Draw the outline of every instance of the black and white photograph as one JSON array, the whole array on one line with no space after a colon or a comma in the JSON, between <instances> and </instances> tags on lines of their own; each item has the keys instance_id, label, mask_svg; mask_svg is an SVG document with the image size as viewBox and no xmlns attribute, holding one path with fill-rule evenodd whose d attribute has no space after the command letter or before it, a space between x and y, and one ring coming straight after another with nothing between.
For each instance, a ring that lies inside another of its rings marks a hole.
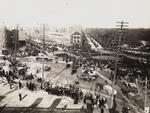
<instances>
[{"instance_id":1,"label":"black and white photograph","mask_svg":"<svg viewBox=\"0 0 150 113\"><path fill-rule=\"evenodd\" d=\"M0 0L0 113L150 113L150 0Z\"/></svg>"}]
</instances>

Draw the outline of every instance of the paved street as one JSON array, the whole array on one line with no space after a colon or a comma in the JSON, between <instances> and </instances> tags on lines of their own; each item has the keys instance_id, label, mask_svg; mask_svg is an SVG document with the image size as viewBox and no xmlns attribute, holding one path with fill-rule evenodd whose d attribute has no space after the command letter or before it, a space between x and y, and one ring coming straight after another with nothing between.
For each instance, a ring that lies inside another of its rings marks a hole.
<instances>
[{"instance_id":1,"label":"paved street","mask_svg":"<svg viewBox=\"0 0 150 113\"><path fill-rule=\"evenodd\" d=\"M48 94L47 92L41 91L36 91L32 92L24 88L20 90L14 88L10 90L8 84L2 83L0 85L0 101L1 111L5 110L5 108L11 109L15 108L19 109L20 108L29 109L34 111L34 109L39 108L45 109L52 110L56 108L61 108L65 106L67 103L67 109L71 109L72 105L74 107L72 108L80 109L82 106L82 104L80 104L74 105L72 99L68 97L62 97ZM22 95L22 99L20 102L18 94L21 93Z\"/></svg>"},{"instance_id":2,"label":"paved street","mask_svg":"<svg viewBox=\"0 0 150 113\"><path fill-rule=\"evenodd\" d=\"M37 90L33 91L28 90L25 86L26 86L26 80L21 80L23 87L22 89L18 89L18 85L16 83L13 87L13 89L10 89L10 86L5 82L7 81L3 82L1 80L0 87L0 111L3 113L8 112L19 112L17 113L26 112L32 113L41 112L48 112L46 113L53 112L62 112L61 110L65 108L66 111L63 110L64 113L65 112L69 112L67 113L74 112L86 112L83 110L87 108L83 105L83 100L81 100L78 104L74 104L74 100L69 97L61 96L56 96L48 93L44 91L40 90L40 86ZM96 84L99 83L105 85L110 84L111 86L112 82L112 81L107 78L110 78L110 70L102 68L104 69L100 70L100 68L96 69L99 76L95 81L91 81L91 82L79 79L79 78L81 74L81 68L78 68L76 73L72 75L71 72L71 68L66 68L66 62L62 61L62 59L59 59L57 64L55 61L49 62L45 62L45 65L50 66L52 70L44 72L44 77L45 81L48 81L53 83L54 84L63 86L66 84L73 84L76 82L74 81L79 81L79 85L83 92L88 93L86 92L91 92L92 94L97 93L101 95L103 97L107 99L107 102L108 108L105 108L105 112L108 113L114 113L109 110L110 109L111 101L111 96L104 90L99 91L97 88ZM37 77L41 77L42 75L42 71L41 69L42 65L42 61L39 61L34 58L36 57L31 57L33 58L20 58L19 61L23 62L21 63L26 63L29 68L27 72L29 74L31 73ZM121 91L119 86L115 85L118 92L116 96L116 102L115 106L116 110L116 113L122 113L122 107L125 105L130 107L129 113L138 113L132 109L132 107L136 109L138 108L134 106L133 106L129 99L127 99ZM100 111L99 107L95 106L93 113L99 113ZM21 94L21 102L19 99L19 94ZM37 79L36 78L31 82L35 81L35 84ZM39 73L36 72L37 69L39 69ZM126 100L126 102L123 101Z\"/></svg>"},{"instance_id":3,"label":"paved street","mask_svg":"<svg viewBox=\"0 0 150 113\"><path fill-rule=\"evenodd\" d=\"M9 111L17 112L19 113L28 111L31 113L36 113L36 111L44 112L57 111L57 110L59 111L66 106L67 111L64 112L73 112L73 113L77 111L82 113L81 107L82 109L83 105L83 102L82 102L78 104L73 104L73 100L71 98L67 97L62 97L48 94L47 92L42 91L38 91L32 92L24 88L20 90L14 88L10 90L8 84L4 83L0 83L0 91L1 89L0 96L0 112L2 113L11 112ZM21 101L20 102L18 94L21 93L22 95L23 96ZM96 108L94 112L94 113L98 113L99 108Z\"/></svg>"},{"instance_id":4,"label":"paved street","mask_svg":"<svg viewBox=\"0 0 150 113\"><path fill-rule=\"evenodd\" d=\"M51 110L51 111L55 110L59 110L65 107L66 105L66 109L72 109L71 113L72 112L76 109L79 112L83 106L83 102L82 102L78 104L73 104L73 100L72 99L68 97L64 97L52 95L47 93L48 92L40 91L30 91L25 88L25 87L20 90L15 85L13 89L10 89L8 84L1 81L0 86L0 100L1 112L3 112L7 110L10 111L14 109L18 109L18 113L20 110L20 108L24 108L25 111L28 110L33 113L36 111L40 110L44 112L44 110L46 111ZM86 83L88 82L81 82L81 87L83 90L86 89L86 91L90 91L92 83L91 84ZM118 113L121 113L121 109L123 105L123 103L121 100L117 99L117 109ZM110 105L110 100L111 100L110 96L105 93L100 92L102 93L100 95L108 99L107 103L109 107ZM70 71L69 70L65 70L58 78L57 80L61 78L59 77L65 78L69 76L67 76L68 74L66 73L70 73ZM95 107L94 113L99 113L100 109L97 107ZM21 93L22 95L22 99L20 102L18 94ZM78 79L74 76L76 75L68 75L71 76L70 80L72 77ZM104 81L102 78L99 78L99 80ZM131 109L130 113L134 113ZM105 109L106 113L107 112L109 111ZM87 86L86 86L87 84L89 85ZM70 112L69 110L68 112ZM65 76L66 74L66 77Z\"/></svg>"}]
</instances>

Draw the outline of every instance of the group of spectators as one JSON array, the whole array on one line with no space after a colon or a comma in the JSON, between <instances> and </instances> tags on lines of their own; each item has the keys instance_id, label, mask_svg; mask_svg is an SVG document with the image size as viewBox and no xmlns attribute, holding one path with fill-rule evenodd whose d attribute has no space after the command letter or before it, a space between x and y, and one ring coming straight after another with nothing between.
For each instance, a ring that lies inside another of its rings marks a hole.
<instances>
[{"instance_id":1,"label":"group of spectators","mask_svg":"<svg viewBox=\"0 0 150 113\"><path fill-rule=\"evenodd\" d=\"M108 109L107 103L106 105L107 99L103 97L102 97L98 94L93 94L87 93L86 95L85 93L83 100L85 106L86 103L87 108L89 111L93 111L95 106L99 106L100 110L101 108L101 113L104 113L104 109L102 108L107 108Z\"/></svg>"},{"instance_id":2,"label":"group of spectators","mask_svg":"<svg viewBox=\"0 0 150 113\"><path fill-rule=\"evenodd\" d=\"M65 87L59 86L54 86L53 84L49 84L45 89L49 94L55 94L53 95L63 96L72 97L70 98L74 99L74 104L77 104L81 98L82 99L83 99L83 95L84 95L82 91L80 90L78 89L80 88L76 88L75 85L71 85L71 84Z\"/></svg>"},{"instance_id":3,"label":"group of spectators","mask_svg":"<svg viewBox=\"0 0 150 113\"><path fill-rule=\"evenodd\" d=\"M5 62L0 69L0 77L4 80L5 80L10 84L10 88L12 88L12 84L16 83L15 79L19 78L18 77L16 73L16 67L13 65L14 64L8 61L5 61Z\"/></svg>"},{"instance_id":4,"label":"group of spectators","mask_svg":"<svg viewBox=\"0 0 150 113\"><path fill-rule=\"evenodd\" d=\"M33 56L37 56L39 52L40 51L32 47L28 47L27 45L27 47L19 49L20 50L17 50L16 56L19 57L27 57L33 55Z\"/></svg>"},{"instance_id":5,"label":"group of spectators","mask_svg":"<svg viewBox=\"0 0 150 113\"><path fill-rule=\"evenodd\" d=\"M37 89L37 85L35 83L31 82L26 82L26 85L27 89L32 90L30 91L35 91Z\"/></svg>"},{"instance_id":6,"label":"group of spectators","mask_svg":"<svg viewBox=\"0 0 150 113\"><path fill-rule=\"evenodd\" d=\"M72 98L74 100L74 104L78 104L79 102L83 101L84 105L86 105L87 110L92 111L93 111L95 106L99 106L100 109L104 111L104 108L108 108L107 104L105 103L107 103L107 99L103 97L98 94L88 93L90 92L84 92L82 91L74 85L67 85L67 87L63 86L65 87L59 86L53 86L53 84L48 84L48 85L45 90L50 94L56 95L59 96L66 96Z\"/></svg>"},{"instance_id":7,"label":"group of spectators","mask_svg":"<svg viewBox=\"0 0 150 113\"><path fill-rule=\"evenodd\" d=\"M45 90L50 94L61 96L67 96L72 98L73 100L74 98L74 104L78 104L79 100L80 102L82 99L85 104L89 105L88 100L92 101L91 102L92 107L93 106L95 105L99 105L101 107L106 105L103 104L105 104L107 100L103 98L99 98L101 97L97 95L95 99L93 96L94 95L88 95L82 91L78 88L77 88L73 85L68 85L68 87L59 86L55 86L51 84L46 85L48 86ZM0 73L0 75L6 77L7 80L10 85L10 87L12 86L12 82L14 82L16 78L18 78L21 73L23 74L24 73L24 69L23 71L22 69L19 75L16 75L16 73L11 71L10 72L6 72L3 70L1 70ZM26 82L26 85L27 89L32 90L30 91L35 91L37 88L37 84L36 84L32 82ZM81 59L80 61L77 61L79 62L74 61L74 65L76 66L76 69L80 67L82 63ZM17 84L20 90L23 86L23 85L21 81L18 81ZM17 63L17 66L16 67L14 66L15 68L19 67L26 67L26 65L24 65ZM89 106L87 106L89 108L90 110ZM95 107L91 108L94 109L94 108ZM90 65L89 63L88 65Z\"/></svg>"}]
</instances>

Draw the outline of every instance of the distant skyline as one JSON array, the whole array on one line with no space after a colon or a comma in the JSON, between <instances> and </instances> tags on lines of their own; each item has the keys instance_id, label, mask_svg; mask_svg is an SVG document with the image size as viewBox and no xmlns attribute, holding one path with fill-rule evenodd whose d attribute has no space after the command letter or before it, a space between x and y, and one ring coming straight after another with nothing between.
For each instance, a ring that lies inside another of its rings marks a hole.
<instances>
[{"instance_id":1,"label":"distant skyline","mask_svg":"<svg viewBox=\"0 0 150 113\"><path fill-rule=\"evenodd\" d=\"M0 26L4 25L9 26L15 27L17 24L24 27L37 27L43 24L47 24L50 26L63 27L76 25L80 25L83 27L89 27L110 28L116 28L116 22L119 21L125 21L129 22L129 28L150 28L150 10L149 3L150 5L150 0L0 0Z\"/></svg>"}]
</instances>

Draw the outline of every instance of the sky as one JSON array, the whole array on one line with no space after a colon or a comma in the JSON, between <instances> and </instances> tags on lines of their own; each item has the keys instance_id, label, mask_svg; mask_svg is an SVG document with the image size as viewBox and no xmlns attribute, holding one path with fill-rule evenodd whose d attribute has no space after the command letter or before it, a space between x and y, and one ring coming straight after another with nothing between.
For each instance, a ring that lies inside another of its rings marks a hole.
<instances>
[{"instance_id":1,"label":"sky","mask_svg":"<svg viewBox=\"0 0 150 113\"><path fill-rule=\"evenodd\" d=\"M38 26L42 24L47 24L50 26L56 26L60 27L76 25L80 25L83 27L89 27L110 28L115 28L117 24L115 23L118 21L124 21L129 22L129 28L150 28L150 0L0 0L0 26L2 25L11 26L15 26L18 24L22 26L30 27L34 26Z\"/></svg>"}]
</instances>

